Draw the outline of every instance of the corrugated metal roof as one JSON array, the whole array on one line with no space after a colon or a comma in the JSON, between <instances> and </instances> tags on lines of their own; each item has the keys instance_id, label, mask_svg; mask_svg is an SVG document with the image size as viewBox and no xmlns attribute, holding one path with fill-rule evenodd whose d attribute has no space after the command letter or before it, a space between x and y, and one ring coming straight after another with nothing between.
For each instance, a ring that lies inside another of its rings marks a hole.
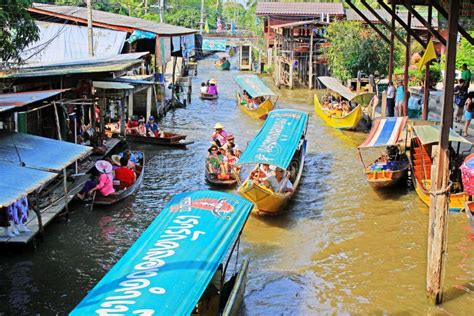
<instances>
[{"instance_id":1,"label":"corrugated metal roof","mask_svg":"<svg viewBox=\"0 0 474 316\"><path fill-rule=\"evenodd\" d=\"M151 32L161 36L176 36L196 33L196 30L164 23L159 23L123 15L97 10L92 10L93 25L102 27L131 32L136 29ZM87 8L83 7L63 6L51 5L39 3L34 3L32 8L27 9L31 12L37 13L45 15L58 17L64 19L87 24Z\"/></svg>"},{"instance_id":2,"label":"corrugated metal roof","mask_svg":"<svg viewBox=\"0 0 474 316\"><path fill-rule=\"evenodd\" d=\"M0 79L5 78L14 78L37 77L55 76L62 75L88 73L111 72L115 72L127 70L129 68L138 65L142 63L141 57L149 53L147 52L143 52L141 53L123 54L114 56L104 57L98 57L83 59L68 61L69 62L51 63L36 64L33 66L29 65L21 67L12 72L0 72Z\"/></svg>"},{"instance_id":3,"label":"corrugated metal roof","mask_svg":"<svg viewBox=\"0 0 474 316\"><path fill-rule=\"evenodd\" d=\"M23 167L13 164L0 161L0 173L2 180L0 183L0 207L5 207L10 205L25 195L32 192L50 180L57 176L57 174Z\"/></svg>"},{"instance_id":4,"label":"corrugated metal roof","mask_svg":"<svg viewBox=\"0 0 474 316\"><path fill-rule=\"evenodd\" d=\"M18 165L20 160L25 163L25 167L47 171L54 171L58 172L78 159L84 156L92 150L91 147L79 145L63 141L56 140L33 135L0 130L0 161Z\"/></svg>"},{"instance_id":5,"label":"corrugated metal roof","mask_svg":"<svg viewBox=\"0 0 474 316\"><path fill-rule=\"evenodd\" d=\"M258 15L272 15L295 16L318 16L322 13L332 15L344 16L344 11L342 3L319 3L297 2L291 2L286 3L278 2L257 2L256 13Z\"/></svg>"},{"instance_id":6,"label":"corrugated metal roof","mask_svg":"<svg viewBox=\"0 0 474 316\"><path fill-rule=\"evenodd\" d=\"M352 9L346 9L346 14L347 20L352 21L357 21L366 22ZM386 10L382 9L374 9L383 19L387 21L391 21L391 16ZM412 16L411 24L412 28L425 29L424 25L419 21L416 17ZM376 17L368 10L360 10L370 21L376 23L380 23ZM408 12L400 12L396 14L399 17L407 24L407 20ZM432 23L432 27L437 29L438 24L438 20L433 16Z\"/></svg>"},{"instance_id":7,"label":"corrugated metal roof","mask_svg":"<svg viewBox=\"0 0 474 316\"><path fill-rule=\"evenodd\" d=\"M275 29L280 28L294 27L306 25L310 25L325 26L329 24L330 23L320 22L311 20L309 21L304 21L294 22L276 25L270 26L270 27Z\"/></svg>"},{"instance_id":8,"label":"corrugated metal roof","mask_svg":"<svg viewBox=\"0 0 474 316\"><path fill-rule=\"evenodd\" d=\"M69 89L58 89L54 90L32 91L25 92L13 93L4 94L0 94L0 112L6 108L10 108L23 106L28 104L46 99L67 91Z\"/></svg>"}]
</instances>

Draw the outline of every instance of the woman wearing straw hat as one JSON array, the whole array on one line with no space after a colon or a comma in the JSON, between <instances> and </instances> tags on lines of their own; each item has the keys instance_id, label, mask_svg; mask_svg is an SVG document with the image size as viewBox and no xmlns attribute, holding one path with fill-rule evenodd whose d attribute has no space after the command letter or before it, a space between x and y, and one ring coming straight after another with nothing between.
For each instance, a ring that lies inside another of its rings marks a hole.
<instances>
[{"instance_id":1,"label":"woman wearing straw hat","mask_svg":"<svg viewBox=\"0 0 474 316\"><path fill-rule=\"evenodd\" d=\"M113 185L113 180L112 173L113 165L107 161L103 160L98 160L95 164L95 169L101 173L99 177L98 182L94 180L90 180L86 182L82 190L77 195L79 199L84 200L85 196L93 193L98 190L103 196L107 196L115 192Z\"/></svg>"},{"instance_id":2,"label":"woman wearing straw hat","mask_svg":"<svg viewBox=\"0 0 474 316\"><path fill-rule=\"evenodd\" d=\"M209 94L216 95L218 94L217 87L217 83L216 79L213 79L209 80L209 85L207 93Z\"/></svg>"},{"instance_id":3,"label":"woman wearing straw hat","mask_svg":"<svg viewBox=\"0 0 474 316\"><path fill-rule=\"evenodd\" d=\"M225 130L224 132L224 126L220 123L216 123L214 127L215 131L211 136L212 141L216 143L217 146L220 147L224 145L227 142L228 134Z\"/></svg>"}]
</instances>

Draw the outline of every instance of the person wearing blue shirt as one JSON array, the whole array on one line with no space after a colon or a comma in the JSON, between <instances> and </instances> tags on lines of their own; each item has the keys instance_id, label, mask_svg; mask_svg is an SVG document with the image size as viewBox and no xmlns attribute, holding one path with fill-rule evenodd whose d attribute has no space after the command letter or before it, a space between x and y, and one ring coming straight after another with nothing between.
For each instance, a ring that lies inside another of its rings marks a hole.
<instances>
[{"instance_id":1,"label":"person wearing blue shirt","mask_svg":"<svg viewBox=\"0 0 474 316\"><path fill-rule=\"evenodd\" d=\"M401 81L398 81L398 85L396 91L396 97L395 112L395 116L402 116L401 114L404 112L402 106L403 108L404 96L404 87Z\"/></svg>"},{"instance_id":2,"label":"person wearing blue shirt","mask_svg":"<svg viewBox=\"0 0 474 316\"><path fill-rule=\"evenodd\" d=\"M159 132L159 128L157 122L156 124L155 120L153 116L150 116L148 120L148 122L145 127L146 127L147 133L150 136L154 137L158 137Z\"/></svg>"}]
</instances>

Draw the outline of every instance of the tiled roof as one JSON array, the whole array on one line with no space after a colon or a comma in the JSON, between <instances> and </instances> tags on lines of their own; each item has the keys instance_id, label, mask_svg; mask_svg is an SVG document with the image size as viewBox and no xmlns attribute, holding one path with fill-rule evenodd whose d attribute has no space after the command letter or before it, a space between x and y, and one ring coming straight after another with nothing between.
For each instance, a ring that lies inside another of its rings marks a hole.
<instances>
[{"instance_id":1,"label":"tiled roof","mask_svg":"<svg viewBox=\"0 0 474 316\"><path fill-rule=\"evenodd\" d=\"M354 10L350 9L346 9L346 14L347 20L352 21L358 21L365 22ZM391 15L385 10L379 9L374 10L383 18L387 21L391 21ZM368 10L360 10L370 21L376 23L380 23L375 16L371 14ZM414 28L418 28L423 29L425 28L421 22L413 16L412 17L411 26ZM407 24L407 12L400 12L396 14ZM433 28L437 28L438 23L437 19L433 16L432 23ZM427 18L424 19L427 20Z\"/></svg>"},{"instance_id":2,"label":"tiled roof","mask_svg":"<svg viewBox=\"0 0 474 316\"><path fill-rule=\"evenodd\" d=\"M318 16L322 13L327 14L344 16L344 11L342 3L319 3L297 2L288 2L284 3L280 2L257 2L256 13L258 15L273 15L296 16Z\"/></svg>"}]
</instances>

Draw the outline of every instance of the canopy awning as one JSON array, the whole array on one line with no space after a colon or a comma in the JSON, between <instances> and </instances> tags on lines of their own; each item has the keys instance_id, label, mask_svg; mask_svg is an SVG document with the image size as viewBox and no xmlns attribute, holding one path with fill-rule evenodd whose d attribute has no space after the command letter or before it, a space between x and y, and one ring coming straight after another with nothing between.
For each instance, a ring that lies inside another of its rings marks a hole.
<instances>
[{"instance_id":1,"label":"canopy awning","mask_svg":"<svg viewBox=\"0 0 474 316\"><path fill-rule=\"evenodd\" d=\"M275 96L274 92L264 84L262 80L256 75L242 75L234 77L236 82L242 89L247 91L247 92L252 98L262 96Z\"/></svg>"},{"instance_id":2,"label":"canopy awning","mask_svg":"<svg viewBox=\"0 0 474 316\"><path fill-rule=\"evenodd\" d=\"M90 152L93 148L66 142L37 136L28 134L5 131L0 130L0 161L11 163L17 165L22 161L27 168L39 169L41 170L58 172L78 159Z\"/></svg>"},{"instance_id":3,"label":"canopy awning","mask_svg":"<svg viewBox=\"0 0 474 316\"><path fill-rule=\"evenodd\" d=\"M423 145L434 143L438 143L440 136L440 126L424 125L420 125L418 126L414 126L414 130L416 135L420 140ZM459 142L471 145L473 144L470 141L462 137L458 134L452 129L450 129L449 136L449 142Z\"/></svg>"},{"instance_id":4,"label":"canopy awning","mask_svg":"<svg viewBox=\"0 0 474 316\"><path fill-rule=\"evenodd\" d=\"M1 177L0 186L0 207L7 207L22 197L32 192L53 178L58 174L23 167L9 163L0 161L0 173Z\"/></svg>"},{"instance_id":5,"label":"canopy awning","mask_svg":"<svg viewBox=\"0 0 474 316\"><path fill-rule=\"evenodd\" d=\"M408 117L389 117L387 118L382 118L374 120L371 131L366 139L358 148L383 147L398 144L400 136L405 127Z\"/></svg>"},{"instance_id":6,"label":"canopy awning","mask_svg":"<svg viewBox=\"0 0 474 316\"><path fill-rule=\"evenodd\" d=\"M287 169L297 149L302 136L305 134L308 121L308 114L304 112L296 110L272 110L269 114L258 134L254 138L249 144L239 160L239 164L252 163L263 163L273 165L283 169Z\"/></svg>"},{"instance_id":7,"label":"canopy awning","mask_svg":"<svg viewBox=\"0 0 474 316\"><path fill-rule=\"evenodd\" d=\"M102 310L121 307L120 314L129 315L140 314L146 310L149 315L190 315L226 255L239 236L253 207L252 203L247 200L228 193L213 191L197 191L177 195L170 201L140 237L115 265L75 308L69 315L93 315ZM120 298L128 292L134 293L125 299ZM130 286L134 288L132 292Z\"/></svg>"},{"instance_id":8,"label":"canopy awning","mask_svg":"<svg viewBox=\"0 0 474 316\"><path fill-rule=\"evenodd\" d=\"M0 94L0 112L12 109L16 107L19 107L43 100L55 96L68 90L69 89L57 89L55 90L31 91L26 92L12 93Z\"/></svg>"},{"instance_id":9,"label":"canopy awning","mask_svg":"<svg viewBox=\"0 0 474 316\"><path fill-rule=\"evenodd\" d=\"M93 81L93 87L95 88L113 90L129 90L134 88L133 86L127 83L118 82L98 81Z\"/></svg>"},{"instance_id":10,"label":"canopy awning","mask_svg":"<svg viewBox=\"0 0 474 316\"><path fill-rule=\"evenodd\" d=\"M350 101L354 102L363 106L367 106L375 95L375 93L369 92L366 92L355 95Z\"/></svg>"},{"instance_id":11,"label":"canopy awning","mask_svg":"<svg viewBox=\"0 0 474 316\"><path fill-rule=\"evenodd\" d=\"M337 79L333 77L323 76L317 78L319 79L319 80L326 88L331 90L340 95L348 100L354 99L353 98L357 95L351 91L350 90L350 89L345 86Z\"/></svg>"}]
</instances>

